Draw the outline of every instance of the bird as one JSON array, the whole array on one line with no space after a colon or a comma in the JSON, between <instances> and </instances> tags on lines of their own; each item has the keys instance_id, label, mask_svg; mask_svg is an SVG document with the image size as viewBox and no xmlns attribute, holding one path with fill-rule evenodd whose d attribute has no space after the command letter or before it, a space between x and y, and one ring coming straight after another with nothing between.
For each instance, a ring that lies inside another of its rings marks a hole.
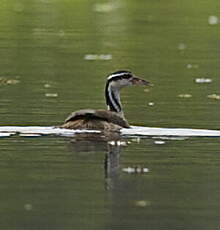
<instances>
[{"instance_id":1,"label":"bird","mask_svg":"<svg viewBox=\"0 0 220 230\"><path fill-rule=\"evenodd\" d=\"M122 108L120 97L120 90L125 87L129 86L138 85L151 85L151 83L136 76L131 72L127 70L119 70L108 75L107 78L105 88L105 98L107 106L107 110L99 109L98 110L92 109L84 109L76 111L70 114L65 121L60 127L60 128L80 130L84 129L89 130L99 130L107 132L116 132L123 128L130 128L129 122L125 119L124 114Z\"/></svg>"}]
</instances>

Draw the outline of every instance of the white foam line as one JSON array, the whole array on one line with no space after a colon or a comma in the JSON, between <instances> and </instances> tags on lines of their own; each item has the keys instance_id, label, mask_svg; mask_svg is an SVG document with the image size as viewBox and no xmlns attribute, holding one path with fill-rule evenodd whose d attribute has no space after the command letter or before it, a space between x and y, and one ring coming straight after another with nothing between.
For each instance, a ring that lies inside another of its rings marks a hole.
<instances>
[{"instance_id":1,"label":"white foam line","mask_svg":"<svg viewBox=\"0 0 220 230\"><path fill-rule=\"evenodd\" d=\"M213 130L199 129L177 128L162 128L150 127L132 126L131 128L127 129L122 129L120 133L124 136L172 136L193 137L193 136L200 137L220 137L220 130ZM59 128L52 127L32 126L0 126L0 137L13 135L13 134L17 133L24 134L36 134L47 135L52 134L62 136L73 136L77 133L100 133L100 131L96 130L74 130Z\"/></svg>"},{"instance_id":2,"label":"white foam line","mask_svg":"<svg viewBox=\"0 0 220 230\"><path fill-rule=\"evenodd\" d=\"M191 137L195 136L200 137L220 137L220 130L214 130L198 129L178 128L164 128L148 127L132 126L131 129L122 129L121 131L122 135L132 135L151 136L180 136Z\"/></svg>"},{"instance_id":3,"label":"white foam line","mask_svg":"<svg viewBox=\"0 0 220 230\"><path fill-rule=\"evenodd\" d=\"M3 137L8 137L14 134L15 133L1 133L0 131L0 138Z\"/></svg>"},{"instance_id":4,"label":"white foam line","mask_svg":"<svg viewBox=\"0 0 220 230\"><path fill-rule=\"evenodd\" d=\"M76 130L64 129L52 127L33 126L0 126L0 133L2 133L6 135L6 133L11 133L30 134L36 134L47 135L51 134L65 136L73 136L77 133L98 133L101 131L91 130Z\"/></svg>"}]
</instances>

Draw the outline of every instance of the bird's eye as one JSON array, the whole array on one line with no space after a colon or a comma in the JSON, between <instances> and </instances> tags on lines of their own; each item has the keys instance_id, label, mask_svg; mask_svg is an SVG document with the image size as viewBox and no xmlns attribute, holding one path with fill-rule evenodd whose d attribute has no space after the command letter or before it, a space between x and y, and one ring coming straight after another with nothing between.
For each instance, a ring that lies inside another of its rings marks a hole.
<instances>
[{"instance_id":1,"label":"bird's eye","mask_svg":"<svg viewBox=\"0 0 220 230\"><path fill-rule=\"evenodd\" d=\"M132 76L129 74L124 75L122 78L125 79L130 79Z\"/></svg>"}]
</instances>

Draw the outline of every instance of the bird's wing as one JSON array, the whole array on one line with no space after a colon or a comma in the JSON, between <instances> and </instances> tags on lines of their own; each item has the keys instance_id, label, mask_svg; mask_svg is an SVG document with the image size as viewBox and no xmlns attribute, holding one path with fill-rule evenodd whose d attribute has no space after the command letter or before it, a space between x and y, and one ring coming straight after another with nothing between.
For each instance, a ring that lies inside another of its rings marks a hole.
<instances>
[{"instance_id":1,"label":"bird's wing","mask_svg":"<svg viewBox=\"0 0 220 230\"><path fill-rule=\"evenodd\" d=\"M84 110L80 110L73 112L66 118L65 123L70 122L68 121L72 121L85 117L93 117L95 113L95 110L91 109L82 109Z\"/></svg>"},{"instance_id":2,"label":"bird's wing","mask_svg":"<svg viewBox=\"0 0 220 230\"><path fill-rule=\"evenodd\" d=\"M83 110L79 110L74 112L69 115L65 121L65 123L76 120L81 119L85 119L89 120L96 119L102 120L116 124L123 127L128 128L130 127L127 121L115 112L104 110L85 109Z\"/></svg>"}]
</instances>

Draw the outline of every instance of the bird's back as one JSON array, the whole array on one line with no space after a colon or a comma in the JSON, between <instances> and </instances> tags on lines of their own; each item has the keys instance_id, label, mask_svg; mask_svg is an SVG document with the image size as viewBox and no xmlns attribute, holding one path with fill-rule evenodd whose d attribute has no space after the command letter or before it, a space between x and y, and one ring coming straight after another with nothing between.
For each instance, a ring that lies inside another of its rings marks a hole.
<instances>
[{"instance_id":1,"label":"bird's back","mask_svg":"<svg viewBox=\"0 0 220 230\"><path fill-rule=\"evenodd\" d=\"M129 125L127 121L121 116L118 113L106 110L102 110L84 109L85 110L81 110L74 112L68 116L64 124L60 127L64 128L73 129L82 129L105 130L116 131L121 129L122 128L129 128Z\"/></svg>"}]
</instances>

